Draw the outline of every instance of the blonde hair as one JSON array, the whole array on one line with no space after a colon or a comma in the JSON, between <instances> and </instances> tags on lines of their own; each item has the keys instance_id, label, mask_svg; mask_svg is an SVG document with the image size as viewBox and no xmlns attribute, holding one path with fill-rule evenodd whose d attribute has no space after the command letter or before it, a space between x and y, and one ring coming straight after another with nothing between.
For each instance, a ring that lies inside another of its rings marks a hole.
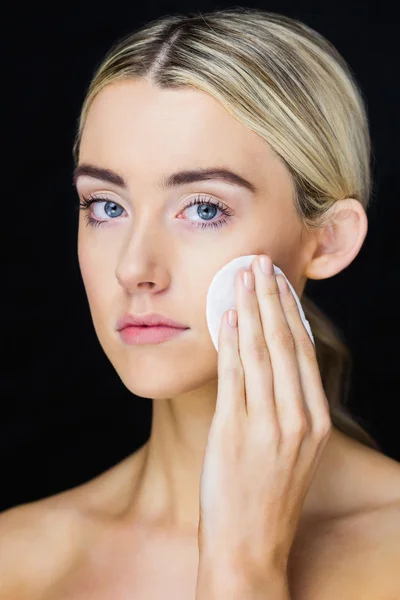
<instances>
[{"instance_id":1,"label":"blonde hair","mask_svg":"<svg viewBox=\"0 0 400 600\"><path fill-rule=\"evenodd\" d=\"M370 139L366 109L362 94L347 63L331 43L307 25L290 17L251 8L236 7L203 14L169 15L150 22L121 40L109 51L92 78L80 115L74 149L75 162L79 157L79 146L88 111L95 96L107 85L128 78L142 78L162 89L194 88L213 96L232 116L262 137L285 165L293 178L295 208L305 228L316 228L332 222L331 209L338 199L355 198L367 209L371 196ZM378 444L352 416L346 407L351 360L351 355L339 332L324 313L303 293L302 304L315 338L317 358L333 425L352 438L375 449L380 449Z\"/></svg>"}]
</instances>

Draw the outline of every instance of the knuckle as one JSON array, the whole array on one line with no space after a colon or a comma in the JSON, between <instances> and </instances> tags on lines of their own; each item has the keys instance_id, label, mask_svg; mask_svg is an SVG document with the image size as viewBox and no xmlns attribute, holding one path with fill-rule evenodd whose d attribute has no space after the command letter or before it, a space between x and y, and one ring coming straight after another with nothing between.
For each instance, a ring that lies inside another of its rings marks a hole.
<instances>
[{"instance_id":1,"label":"knuckle","mask_svg":"<svg viewBox=\"0 0 400 600\"><path fill-rule=\"evenodd\" d=\"M296 339L296 343L297 347L301 353L307 357L311 358L315 356L315 349L314 345L311 340L309 335L307 334L300 336Z\"/></svg>"},{"instance_id":2,"label":"knuckle","mask_svg":"<svg viewBox=\"0 0 400 600\"><path fill-rule=\"evenodd\" d=\"M289 425L287 427L286 433L286 437L292 440L296 440L300 439L306 435L309 429L309 424L305 416L300 416L294 419L292 414L292 418Z\"/></svg>"},{"instance_id":3,"label":"knuckle","mask_svg":"<svg viewBox=\"0 0 400 600\"><path fill-rule=\"evenodd\" d=\"M271 333L271 342L276 344L281 347L288 350L295 350L295 342L293 337L289 329L283 328L279 328L281 329L277 329Z\"/></svg>"},{"instance_id":4,"label":"knuckle","mask_svg":"<svg viewBox=\"0 0 400 600\"><path fill-rule=\"evenodd\" d=\"M267 298L273 296L271 297L275 296L280 297L278 285L275 281L274 283L265 287L262 293L263 296Z\"/></svg>"},{"instance_id":5,"label":"knuckle","mask_svg":"<svg viewBox=\"0 0 400 600\"><path fill-rule=\"evenodd\" d=\"M268 356L269 358L269 353L267 345L265 339L264 334L260 334L255 336L253 340L249 341L247 347L247 351L250 357L258 361L264 361Z\"/></svg>"},{"instance_id":6,"label":"knuckle","mask_svg":"<svg viewBox=\"0 0 400 600\"><path fill-rule=\"evenodd\" d=\"M286 309L288 311L293 312L298 314L299 313L299 309L296 301L294 297L292 292L290 294L285 295Z\"/></svg>"},{"instance_id":7,"label":"knuckle","mask_svg":"<svg viewBox=\"0 0 400 600\"><path fill-rule=\"evenodd\" d=\"M242 366L238 364L229 364L224 367L223 372L224 375L227 379L235 381L241 381L243 378L243 373Z\"/></svg>"},{"instance_id":8,"label":"knuckle","mask_svg":"<svg viewBox=\"0 0 400 600\"><path fill-rule=\"evenodd\" d=\"M318 439L324 440L329 437L332 430L332 422L330 418L329 413L328 416L326 416L320 419L318 423L315 427L315 430L317 438Z\"/></svg>"}]
</instances>

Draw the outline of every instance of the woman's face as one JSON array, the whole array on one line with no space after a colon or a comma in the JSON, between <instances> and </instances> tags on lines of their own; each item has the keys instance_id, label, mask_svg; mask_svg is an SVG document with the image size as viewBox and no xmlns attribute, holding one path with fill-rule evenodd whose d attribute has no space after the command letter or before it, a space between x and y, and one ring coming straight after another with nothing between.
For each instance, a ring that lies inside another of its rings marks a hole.
<instances>
[{"instance_id":1,"label":"woman's face","mask_svg":"<svg viewBox=\"0 0 400 600\"><path fill-rule=\"evenodd\" d=\"M217 378L217 354L208 331L206 319L206 298L209 286L216 272L238 256L267 253L284 272L300 296L304 284L303 275L305 257L301 223L294 209L292 184L288 170L272 153L266 142L231 116L216 100L204 93L190 89L159 90L142 80L131 80L110 85L102 90L92 103L82 135L79 166L91 165L118 175L121 180L112 182L77 172L76 184L80 200L88 197L102 200L79 213L78 258L95 330L103 349L127 388L139 396L156 399L176 397L206 385ZM168 342L146 345L125 345L116 328L118 319L126 313L137 314L160 312L190 328ZM177 172L223 168L234 172L252 184L255 191L215 178L185 182L179 185L161 186L161 182ZM87 224L87 217L103 222L96 226ZM207 206L203 202L219 203L219 207ZM189 206L200 195L200 204ZM230 214L223 214L221 207Z\"/></svg>"}]
</instances>

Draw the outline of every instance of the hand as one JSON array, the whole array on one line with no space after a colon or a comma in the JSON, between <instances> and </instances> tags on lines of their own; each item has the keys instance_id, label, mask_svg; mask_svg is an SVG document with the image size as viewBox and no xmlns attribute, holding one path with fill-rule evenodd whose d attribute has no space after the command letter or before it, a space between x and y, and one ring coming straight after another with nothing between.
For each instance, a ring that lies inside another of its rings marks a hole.
<instances>
[{"instance_id":1,"label":"hand","mask_svg":"<svg viewBox=\"0 0 400 600\"><path fill-rule=\"evenodd\" d=\"M260 581L266 572L286 572L287 562L303 504L331 431L331 422L328 403L323 389L314 346L301 320L296 302L283 276L275 276L270 257L266 256L268 275L262 274L257 256L249 270L255 277L255 291L248 291L243 284L240 270L235 281L235 294L238 322L237 329L228 325L225 311L219 334L218 373L218 390L216 407L207 442L200 485L199 551L199 573L206 572L215 564L215 571L251 574Z\"/></svg>"}]
</instances>

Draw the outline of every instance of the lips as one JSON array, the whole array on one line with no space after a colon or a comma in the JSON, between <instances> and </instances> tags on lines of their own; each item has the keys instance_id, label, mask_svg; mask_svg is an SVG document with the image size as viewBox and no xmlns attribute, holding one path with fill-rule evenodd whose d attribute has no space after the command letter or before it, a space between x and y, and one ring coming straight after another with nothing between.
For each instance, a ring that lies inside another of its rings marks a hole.
<instances>
[{"instance_id":1,"label":"lips","mask_svg":"<svg viewBox=\"0 0 400 600\"><path fill-rule=\"evenodd\" d=\"M155 327L160 326L181 329L188 329L187 326L170 318L160 314L153 313L138 315L126 314L118 320L117 326L117 330L120 331L128 327Z\"/></svg>"},{"instance_id":2,"label":"lips","mask_svg":"<svg viewBox=\"0 0 400 600\"><path fill-rule=\"evenodd\" d=\"M184 334L189 328L184 329L180 328L161 326L152 326L148 327L140 326L127 326L119 332L119 336L124 343L131 346L140 345L155 345L174 340L176 338Z\"/></svg>"}]
</instances>

